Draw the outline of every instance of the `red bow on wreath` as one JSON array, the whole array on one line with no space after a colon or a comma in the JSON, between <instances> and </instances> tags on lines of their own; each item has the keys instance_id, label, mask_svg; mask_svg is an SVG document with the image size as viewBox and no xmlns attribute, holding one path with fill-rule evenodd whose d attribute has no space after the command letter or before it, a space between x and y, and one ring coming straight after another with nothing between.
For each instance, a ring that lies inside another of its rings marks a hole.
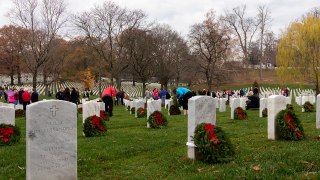
<instances>
[{"instance_id":1,"label":"red bow on wreath","mask_svg":"<svg viewBox=\"0 0 320 180\"><path fill-rule=\"evenodd\" d=\"M159 113L155 113L154 117L155 115L155 121L156 125L161 125L163 121L162 119L162 115Z\"/></svg>"},{"instance_id":2,"label":"red bow on wreath","mask_svg":"<svg viewBox=\"0 0 320 180\"><path fill-rule=\"evenodd\" d=\"M100 117L99 117L95 115L93 117L92 115L91 122L91 126L92 128L99 127L97 128L101 131L104 131L104 128L101 126L100 121Z\"/></svg>"},{"instance_id":3,"label":"red bow on wreath","mask_svg":"<svg viewBox=\"0 0 320 180\"><path fill-rule=\"evenodd\" d=\"M14 132L13 128L1 128L1 133L0 138L4 138L3 139L4 142L8 142L9 138L11 134L14 134Z\"/></svg>"},{"instance_id":4,"label":"red bow on wreath","mask_svg":"<svg viewBox=\"0 0 320 180\"><path fill-rule=\"evenodd\" d=\"M100 111L100 117L104 120L106 120L105 111Z\"/></svg>"},{"instance_id":5,"label":"red bow on wreath","mask_svg":"<svg viewBox=\"0 0 320 180\"><path fill-rule=\"evenodd\" d=\"M237 111L237 113L240 118L241 119L245 119L245 116L242 109L238 108Z\"/></svg>"},{"instance_id":6,"label":"red bow on wreath","mask_svg":"<svg viewBox=\"0 0 320 180\"><path fill-rule=\"evenodd\" d=\"M205 129L208 133L209 131L208 139L215 144L217 144L219 141L216 134L214 132L215 126L209 123L206 123L205 125Z\"/></svg>"},{"instance_id":7,"label":"red bow on wreath","mask_svg":"<svg viewBox=\"0 0 320 180\"><path fill-rule=\"evenodd\" d=\"M293 118L292 120L291 114L287 113L285 117L285 118L288 123L290 128L300 137L303 135L297 131L292 122Z\"/></svg>"}]
</instances>

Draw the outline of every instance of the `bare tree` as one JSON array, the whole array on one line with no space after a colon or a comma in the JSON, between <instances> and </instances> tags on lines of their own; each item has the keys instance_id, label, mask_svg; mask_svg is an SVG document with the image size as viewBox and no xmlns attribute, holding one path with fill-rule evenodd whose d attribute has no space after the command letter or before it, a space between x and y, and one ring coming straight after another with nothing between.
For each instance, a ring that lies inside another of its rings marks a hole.
<instances>
[{"instance_id":1,"label":"bare tree","mask_svg":"<svg viewBox=\"0 0 320 180\"><path fill-rule=\"evenodd\" d=\"M207 85L210 92L211 90L212 81L213 81L215 77L215 72L218 67L222 67L223 63L226 58L227 52L229 48L229 43L230 39L228 29L221 24L220 19L216 18L213 11L211 11L206 15L206 19L200 24L196 24L192 26L189 35L191 49L192 53L197 57L196 61L198 65L199 71L201 73L205 76Z\"/></svg>"},{"instance_id":2,"label":"bare tree","mask_svg":"<svg viewBox=\"0 0 320 180\"><path fill-rule=\"evenodd\" d=\"M40 69L43 65L49 58L49 54L52 49L52 43L55 38L60 30L67 20L65 16L66 6L63 0L42 0L39 5L37 0L12 0L14 4L14 8L10 11L9 16L14 23L26 29L30 32L28 36L28 46L23 52L27 66L33 76L33 87L36 87L37 83L37 76Z\"/></svg>"},{"instance_id":3,"label":"bare tree","mask_svg":"<svg viewBox=\"0 0 320 180\"><path fill-rule=\"evenodd\" d=\"M128 66L122 62L123 45L119 40L119 36L124 30L136 28L140 27L144 20L146 16L143 12L139 10L135 10L131 11L120 7L116 4L112 2L108 1L102 4L101 6L97 6L90 11L89 12L85 12L80 15L75 15L74 22L76 26L80 31L84 33L86 37L90 40L89 42L92 48L96 51L99 56L101 60L107 62L108 70L111 74L111 83L113 86L113 78L117 78L119 82L120 82L120 73ZM118 84L120 87L120 83Z\"/></svg>"},{"instance_id":4,"label":"bare tree","mask_svg":"<svg viewBox=\"0 0 320 180\"><path fill-rule=\"evenodd\" d=\"M124 43L124 48L130 68L134 77L141 81L143 85L142 96L145 97L146 85L147 81L154 75L154 61L156 49L156 44L155 46L156 41L151 31L147 30L139 29L133 29L125 31L121 34L121 39Z\"/></svg>"},{"instance_id":5,"label":"bare tree","mask_svg":"<svg viewBox=\"0 0 320 180\"><path fill-rule=\"evenodd\" d=\"M261 51L260 58L260 72L259 77L260 75L260 80L262 80L262 65L264 57L264 49L263 49L265 33L267 29L270 22L271 22L271 18L269 9L265 6L259 6L258 9L258 20L260 23L259 27L260 33L260 53Z\"/></svg>"},{"instance_id":6,"label":"bare tree","mask_svg":"<svg viewBox=\"0 0 320 180\"><path fill-rule=\"evenodd\" d=\"M226 12L224 19L228 26L233 30L235 34L238 39L239 44L242 50L243 56L243 63L246 68L248 68L248 50L251 45L254 36L257 30L260 23L260 22L253 18L249 17L247 17L246 12L246 7L244 4L244 6L233 8L232 12ZM246 72L246 77L248 74L246 70Z\"/></svg>"}]
</instances>

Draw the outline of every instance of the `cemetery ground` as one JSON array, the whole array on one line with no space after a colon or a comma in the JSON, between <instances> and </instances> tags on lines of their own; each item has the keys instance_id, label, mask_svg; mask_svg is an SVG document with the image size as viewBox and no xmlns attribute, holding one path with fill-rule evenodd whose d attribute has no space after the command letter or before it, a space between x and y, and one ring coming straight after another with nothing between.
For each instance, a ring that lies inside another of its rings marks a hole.
<instances>
[{"instance_id":1,"label":"cemetery ground","mask_svg":"<svg viewBox=\"0 0 320 180\"><path fill-rule=\"evenodd\" d=\"M115 108L114 115L108 123L107 136L87 138L82 135L82 118L79 114L78 121L78 179L120 179L124 178L147 179L160 179L164 178L173 179L200 179L204 178L225 179L302 179L309 178L314 179L320 177L320 157L318 153L320 142L317 138L319 134L315 127L315 113L301 113L301 108L296 105L295 109L302 122L307 139L300 141L272 141L267 139L267 118L259 118L258 111L248 110L249 119L244 121L230 119L230 109L223 113L217 112L217 126L221 126L229 136L236 150L236 157L232 162L225 164L206 164L201 162L188 160L187 155L187 116L168 116L169 126L164 129L146 129L146 118L137 119L121 106ZM25 179L26 171L25 118L17 118L16 123L21 129L22 138L19 143L12 146L0 147L0 179ZM167 110L163 109L164 114L167 114Z\"/></svg>"}]
</instances>

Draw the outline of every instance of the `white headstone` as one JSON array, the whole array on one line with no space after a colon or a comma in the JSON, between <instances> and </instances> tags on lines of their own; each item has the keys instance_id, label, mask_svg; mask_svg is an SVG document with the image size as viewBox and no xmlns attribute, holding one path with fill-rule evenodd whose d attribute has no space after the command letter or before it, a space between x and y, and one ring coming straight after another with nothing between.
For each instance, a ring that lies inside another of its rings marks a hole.
<instances>
[{"instance_id":1,"label":"white headstone","mask_svg":"<svg viewBox=\"0 0 320 180\"><path fill-rule=\"evenodd\" d=\"M103 110L104 112L105 108L105 103L103 102L96 102L99 104L100 110Z\"/></svg>"},{"instance_id":2,"label":"white headstone","mask_svg":"<svg viewBox=\"0 0 320 180\"><path fill-rule=\"evenodd\" d=\"M219 112L225 112L226 110L226 103L227 99L225 98L220 98L219 103Z\"/></svg>"},{"instance_id":3,"label":"white headstone","mask_svg":"<svg viewBox=\"0 0 320 180\"><path fill-rule=\"evenodd\" d=\"M140 99L141 100L136 100L135 103L135 117L137 117L137 112L139 108L144 108L144 103L145 105L144 100Z\"/></svg>"},{"instance_id":4,"label":"white headstone","mask_svg":"<svg viewBox=\"0 0 320 180\"><path fill-rule=\"evenodd\" d=\"M194 96L188 100L188 140L187 144L188 148L188 158L193 159L195 159L195 147L194 142L192 138L194 136L194 132L197 125L201 123L210 123L214 125L216 124L216 106L214 98L209 96Z\"/></svg>"},{"instance_id":5,"label":"white headstone","mask_svg":"<svg viewBox=\"0 0 320 180\"><path fill-rule=\"evenodd\" d=\"M320 129L320 94L318 95L317 95L316 110L316 128L319 129Z\"/></svg>"},{"instance_id":6,"label":"white headstone","mask_svg":"<svg viewBox=\"0 0 320 180\"><path fill-rule=\"evenodd\" d=\"M8 124L15 125L15 109L11 107L1 106L0 109L0 124Z\"/></svg>"},{"instance_id":7,"label":"white headstone","mask_svg":"<svg viewBox=\"0 0 320 180\"><path fill-rule=\"evenodd\" d=\"M286 101L286 97L285 97L281 95L273 95L269 97L267 101L268 101L268 139L272 140L276 140L278 138L276 132L276 117L278 113L282 110L286 109L287 102Z\"/></svg>"},{"instance_id":8,"label":"white headstone","mask_svg":"<svg viewBox=\"0 0 320 180\"><path fill-rule=\"evenodd\" d=\"M249 100L245 97L241 97L243 98L240 98L240 107L243 109L247 108L246 107L246 101Z\"/></svg>"},{"instance_id":9,"label":"white headstone","mask_svg":"<svg viewBox=\"0 0 320 180\"><path fill-rule=\"evenodd\" d=\"M259 115L260 118L263 117L262 113L265 108L267 108L267 101L268 103L267 98L260 98L260 102Z\"/></svg>"},{"instance_id":10,"label":"white headstone","mask_svg":"<svg viewBox=\"0 0 320 180\"><path fill-rule=\"evenodd\" d=\"M97 115L95 116L100 116L100 108L99 104L95 101L88 101L84 103L83 104L83 124L85 121L85 119L91 116Z\"/></svg>"},{"instance_id":11,"label":"white headstone","mask_svg":"<svg viewBox=\"0 0 320 180\"><path fill-rule=\"evenodd\" d=\"M174 100L169 99L171 100L167 101L168 111L168 115L172 115L170 113L170 108L173 104L174 106L173 101Z\"/></svg>"},{"instance_id":12,"label":"white headstone","mask_svg":"<svg viewBox=\"0 0 320 180\"><path fill-rule=\"evenodd\" d=\"M165 99L165 109L170 109L170 107L169 103L173 104L172 103L172 99Z\"/></svg>"},{"instance_id":13,"label":"white headstone","mask_svg":"<svg viewBox=\"0 0 320 180\"><path fill-rule=\"evenodd\" d=\"M26 124L26 141L27 145L26 150L27 154L26 159L26 166L27 180L56 179L77 179L77 112L76 105L67 101L51 100L46 101L42 101L32 104L27 107L26 116L27 117Z\"/></svg>"},{"instance_id":14,"label":"white headstone","mask_svg":"<svg viewBox=\"0 0 320 180\"><path fill-rule=\"evenodd\" d=\"M240 107L240 99L238 98L232 98L230 102L231 110L231 119L234 119L234 110L239 107Z\"/></svg>"},{"instance_id":15,"label":"white headstone","mask_svg":"<svg viewBox=\"0 0 320 180\"><path fill-rule=\"evenodd\" d=\"M160 111L161 113L161 100L151 100L147 101L147 120L151 114L156 111ZM148 124L147 122L147 127L150 128L149 122Z\"/></svg>"},{"instance_id":16,"label":"white headstone","mask_svg":"<svg viewBox=\"0 0 320 180\"><path fill-rule=\"evenodd\" d=\"M17 110L20 109L22 110L23 109L23 105L21 105L19 104L15 106L16 111Z\"/></svg>"}]
</instances>

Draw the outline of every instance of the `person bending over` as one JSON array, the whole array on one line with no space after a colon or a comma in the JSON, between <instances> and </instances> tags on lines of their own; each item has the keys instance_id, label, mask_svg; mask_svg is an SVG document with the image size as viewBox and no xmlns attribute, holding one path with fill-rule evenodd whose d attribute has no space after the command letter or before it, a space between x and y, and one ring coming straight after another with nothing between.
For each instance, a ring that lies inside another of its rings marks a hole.
<instances>
[{"instance_id":1,"label":"person bending over","mask_svg":"<svg viewBox=\"0 0 320 180\"><path fill-rule=\"evenodd\" d=\"M177 88L174 88L173 91L174 94L177 95L178 100L180 104L181 105L182 105L184 111L184 115L187 115L188 105L188 100L193 96L192 92L188 89L186 88L181 87Z\"/></svg>"},{"instance_id":2,"label":"person bending over","mask_svg":"<svg viewBox=\"0 0 320 180\"><path fill-rule=\"evenodd\" d=\"M109 117L112 117L113 113L112 115L113 107L113 100L115 96L116 98L116 90L111 86L107 88L103 91L102 95L102 99L105 104L105 112L108 113Z\"/></svg>"}]
</instances>

